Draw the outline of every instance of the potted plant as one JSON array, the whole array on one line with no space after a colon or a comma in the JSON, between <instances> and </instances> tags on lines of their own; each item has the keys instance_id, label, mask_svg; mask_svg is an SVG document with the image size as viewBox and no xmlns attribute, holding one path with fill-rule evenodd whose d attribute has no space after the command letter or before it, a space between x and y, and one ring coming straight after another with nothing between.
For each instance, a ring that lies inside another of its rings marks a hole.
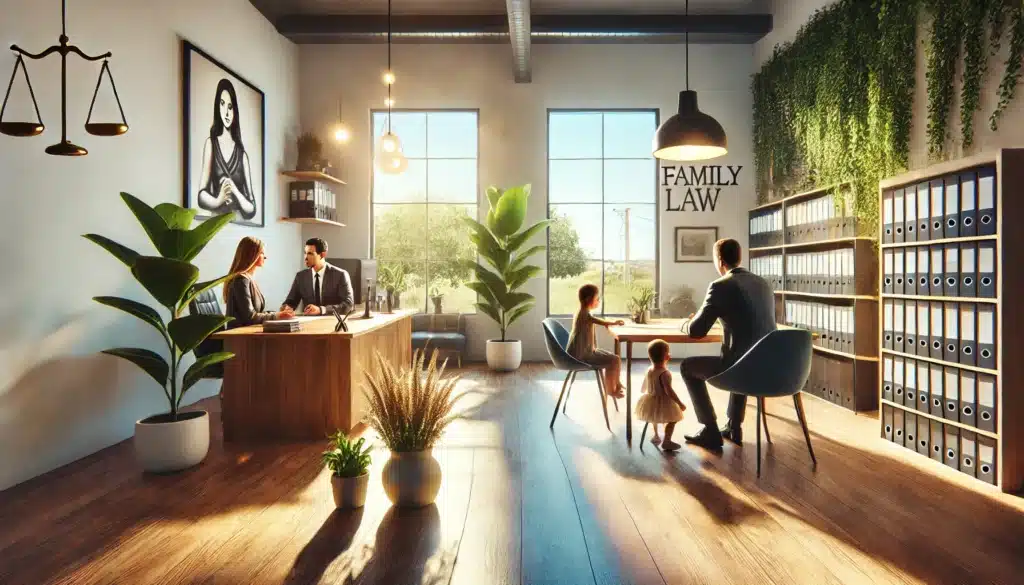
<instances>
[{"instance_id":1,"label":"potted plant","mask_svg":"<svg viewBox=\"0 0 1024 585\"><path fill-rule=\"evenodd\" d=\"M541 267L526 263L528 258L546 249L542 244L524 249L528 241L548 226L552 220L541 220L528 227L523 228L532 185L528 184L504 190L491 186L486 190L489 206L485 224L468 217L462 219L471 228L470 239L476 246L478 254L492 267L493 271L479 262L467 262L476 279L467 285L481 296L475 307L499 324L501 338L486 342L487 363L493 370L510 371L518 369L522 359L521 340L508 340L506 336L509 326L529 311L536 304L533 296L519 290L532 278L542 271Z\"/></svg>"},{"instance_id":2,"label":"potted plant","mask_svg":"<svg viewBox=\"0 0 1024 585\"><path fill-rule=\"evenodd\" d=\"M315 135L307 131L298 137L297 144L297 170L304 171L310 171L325 172L325 168L328 164L326 160L322 155L323 146L321 140Z\"/></svg>"},{"instance_id":3,"label":"potted plant","mask_svg":"<svg viewBox=\"0 0 1024 585\"><path fill-rule=\"evenodd\" d=\"M396 263L392 264L383 264L380 268L378 280L380 286L384 288L386 293L387 310L389 313L396 309L400 309L400 294L408 288L408 283L407 278L409 275L407 268L403 263Z\"/></svg>"},{"instance_id":4,"label":"potted plant","mask_svg":"<svg viewBox=\"0 0 1024 585\"><path fill-rule=\"evenodd\" d=\"M345 432L339 431L331 436L330 448L322 453L322 460L331 472L331 480L334 503L337 508L359 508L365 504L368 484L368 467L371 461L369 445L364 448L365 438L360 438L356 441L350 441Z\"/></svg>"},{"instance_id":5,"label":"potted plant","mask_svg":"<svg viewBox=\"0 0 1024 585\"><path fill-rule=\"evenodd\" d=\"M190 230L196 211L163 202L154 208L129 194L121 193L122 198L150 238L160 255L145 256L101 235L87 233L84 237L104 248L129 268L133 276L171 316L167 323L159 312L150 306L125 298L106 296L93 297L95 301L122 311L143 321L158 331L166 345L169 359L149 349L124 347L109 349L103 352L129 361L137 365L160 385L168 401L169 411L136 421L134 440L136 454L143 468L152 472L176 471L196 465L205 458L209 447L209 421L207 411L179 412L182 399L187 391L205 375L207 369L234 356L229 352L216 352L198 359L179 377L182 359L214 332L224 327L232 319L221 315L182 315L183 310L201 293L223 283L230 275L199 283L199 269L191 263L207 244L233 217L232 213L214 216Z\"/></svg>"},{"instance_id":6,"label":"potted plant","mask_svg":"<svg viewBox=\"0 0 1024 585\"><path fill-rule=\"evenodd\" d=\"M646 284L640 284L632 286L632 295L627 303L627 307L635 323L642 324L648 323L650 319L650 312L653 307L656 294L652 285Z\"/></svg>"},{"instance_id":7,"label":"potted plant","mask_svg":"<svg viewBox=\"0 0 1024 585\"><path fill-rule=\"evenodd\" d=\"M376 372L366 371L367 387L363 392L367 405L366 423L379 434L391 453L382 473L382 482L385 492L392 503L398 506L418 507L432 504L439 490L441 481L441 467L432 454L432 448L453 418L452 412L456 398L453 393L458 377L443 377L446 362L437 368L437 350L433 351L425 377L421 377L425 353L416 349L413 366L403 365L396 369L377 352L376 357L377 365Z\"/></svg>"},{"instance_id":8,"label":"potted plant","mask_svg":"<svg viewBox=\"0 0 1024 585\"><path fill-rule=\"evenodd\" d=\"M443 314L443 306L442 306L446 284L443 279L435 278L429 288L429 296L434 306L434 310L435 314Z\"/></svg>"}]
</instances>

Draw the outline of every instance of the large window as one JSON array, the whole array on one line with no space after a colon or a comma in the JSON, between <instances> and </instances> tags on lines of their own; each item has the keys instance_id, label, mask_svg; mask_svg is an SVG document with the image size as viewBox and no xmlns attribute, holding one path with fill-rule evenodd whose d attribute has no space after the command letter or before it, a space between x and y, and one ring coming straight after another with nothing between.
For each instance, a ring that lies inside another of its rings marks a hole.
<instances>
[{"instance_id":1,"label":"large window","mask_svg":"<svg viewBox=\"0 0 1024 585\"><path fill-rule=\"evenodd\" d=\"M401 307L429 311L434 311L433 297L440 296L444 312L475 312L476 293L465 286L471 276L460 264L465 260L475 259L476 254L460 216L477 217L478 184L477 167L478 145L478 115L476 111L446 111L404 111L391 113L391 130L401 141L404 154L409 160L408 168L400 175L381 174L374 163L372 194L373 208L373 249L379 271L386 267L395 268L405 273L406 290L401 294ZM374 111L373 116L374 139L382 134L388 122L388 113Z\"/></svg>"},{"instance_id":2,"label":"large window","mask_svg":"<svg viewBox=\"0 0 1024 585\"><path fill-rule=\"evenodd\" d=\"M602 290L600 313L610 315L626 315L632 287L642 284L656 286L657 236L657 164L651 153L651 139L657 127L657 112L653 110L607 111L568 111L550 110L548 114L548 217L554 221L549 231L548 254L549 299L548 314L569 316L578 310L577 289L584 283L596 283Z\"/></svg>"}]
</instances>

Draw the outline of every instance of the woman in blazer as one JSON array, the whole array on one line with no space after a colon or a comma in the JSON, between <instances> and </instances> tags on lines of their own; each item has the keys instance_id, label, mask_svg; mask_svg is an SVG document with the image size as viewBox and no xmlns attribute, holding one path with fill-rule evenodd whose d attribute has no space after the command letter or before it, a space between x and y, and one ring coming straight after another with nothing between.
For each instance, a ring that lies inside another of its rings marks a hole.
<instances>
[{"instance_id":1,"label":"woman in blazer","mask_svg":"<svg viewBox=\"0 0 1024 585\"><path fill-rule=\"evenodd\" d=\"M266 306L265 298L253 277L255 270L264 265L266 258L263 243L255 237L247 236L240 240L229 272L237 275L225 281L223 295L226 305L226 316L233 317L233 321L228 324L228 328L233 328L256 324L269 320L294 317L292 310L275 312L265 310Z\"/></svg>"}]
</instances>

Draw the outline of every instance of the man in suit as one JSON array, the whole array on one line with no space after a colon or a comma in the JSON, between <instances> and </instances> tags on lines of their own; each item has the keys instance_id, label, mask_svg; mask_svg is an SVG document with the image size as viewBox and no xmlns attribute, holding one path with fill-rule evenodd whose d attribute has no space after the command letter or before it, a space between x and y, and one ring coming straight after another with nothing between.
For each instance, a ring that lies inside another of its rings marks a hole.
<instances>
[{"instance_id":1,"label":"man in suit","mask_svg":"<svg viewBox=\"0 0 1024 585\"><path fill-rule=\"evenodd\" d=\"M325 259L328 251L327 243L322 238L311 238L305 242L305 264L307 268L298 272L281 309L295 311L301 301L305 306L303 315L331 315L334 308L343 316L353 308L353 290L349 274L344 270L327 263Z\"/></svg>"},{"instance_id":2,"label":"man in suit","mask_svg":"<svg viewBox=\"0 0 1024 585\"><path fill-rule=\"evenodd\" d=\"M705 426L697 434L684 437L686 441L711 449L720 449L723 443L723 436L738 444L742 443L742 426L747 396L731 394L727 411L728 423L719 430L715 412L709 397L706 380L722 372L734 363L762 338L776 328L773 288L762 278L741 267L741 245L734 239L722 239L715 243L713 255L717 270L721 277L710 284L701 308L682 324L682 331L697 339L705 336L718 319L723 323L724 337L720 356L698 356L682 359L681 374L687 387L697 419Z\"/></svg>"}]
</instances>

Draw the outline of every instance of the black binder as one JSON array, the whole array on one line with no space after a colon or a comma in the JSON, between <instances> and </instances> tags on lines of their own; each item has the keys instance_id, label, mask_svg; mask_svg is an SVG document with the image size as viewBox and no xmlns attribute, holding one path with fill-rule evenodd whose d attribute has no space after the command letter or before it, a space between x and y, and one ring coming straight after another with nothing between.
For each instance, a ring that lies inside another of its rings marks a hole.
<instances>
[{"instance_id":1,"label":"black binder","mask_svg":"<svg viewBox=\"0 0 1024 585\"><path fill-rule=\"evenodd\" d=\"M904 294L913 296L919 294L917 290L917 277L918 273L917 262L917 248L911 247L905 249L904 267L905 279L904 290Z\"/></svg>"},{"instance_id":2,"label":"black binder","mask_svg":"<svg viewBox=\"0 0 1024 585\"><path fill-rule=\"evenodd\" d=\"M893 434L894 430L893 425L893 407L889 405L882 405L883 419L883 437L890 442L893 441Z\"/></svg>"},{"instance_id":3,"label":"black binder","mask_svg":"<svg viewBox=\"0 0 1024 585\"><path fill-rule=\"evenodd\" d=\"M996 331L997 324L994 304L985 303L977 305L977 327L976 331L977 345L977 366L988 369L996 369L997 362Z\"/></svg>"},{"instance_id":4,"label":"black binder","mask_svg":"<svg viewBox=\"0 0 1024 585\"><path fill-rule=\"evenodd\" d=\"M909 409L916 410L917 404L917 364L915 360L905 359L904 378L904 396L903 405Z\"/></svg>"},{"instance_id":5,"label":"black binder","mask_svg":"<svg viewBox=\"0 0 1024 585\"><path fill-rule=\"evenodd\" d=\"M943 271L945 279L945 283L943 295L949 297L954 297L958 296L960 272L959 271L959 244L952 243L944 245L944 260Z\"/></svg>"},{"instance_id":6,"label":"black binder","mask_svg":"<svg viewBox=\"0 0 1024 585\"><path fill-rule=\"evenodd\" d=\"M960 440L960 462L959 471L972 477L976 477L976 433L966 430L960 430Z\"/></svg>"},{"instance_id":7,"label":"black binder","mask_svg":"<svg viewBox=\"0 0 1024 585\"><path fill-rule=\"evenodd\" d=\"M885 349L893 349L893 328L894 330L893 320L894 308L892 299L885 299L883 303L883 345Z\"/></svg>"},{"instance_id":8,"label":"black binder","mask_svg":"<svg viewBox=\"0 0 1024 585\"><path fill-rule=\"evenodd\" d=\"M943 238L954 238L959 237L959 226L960 222L959 211L960 201L958 175L953 175L946 178L945 183L945 203L944 207L945 217L945 224L943 232Z\"/></svg>"},{"instance_id":9,"label":"black binder","mask_svg":"<svg viewBox=\"0 0 1024 585\"><path fill-rule=\"evenodd\" d=\"M978 243L977 267L978 271L977 292L978 296L984 298L996 298L996 283L995 279L997 266L996 257L995 241L983 241Z\"/></svg>"},{"instance_id":10,"label":"black binder","mask_svg":"<svg viewBox=\"0 0 1024 585\"><path fill-rule=\"evenodd\" d=\"M893 221L894 215L893 202L894 194L892 190L883 192L883 243L892 243L894 236Z\"/></svg>"},{"instance_id":11,"label":"black binder","mask_svg":"<svg viewBox=\"0 0 1024 585\"><path fill-rule=\"evenodd\" d=\"M904 231L905 227L905 215L904 188L894 190L893 200L894 206L894 217L893 221L894 237L893 241L896 243L903 243L905 239Z\"/></svg>"},{"instance_id":12,"label":"black binder","mask_svg":"<svg viewBox=\"0 0 1024 585\"><path fill-rule=\"evenodd\" d=\"M916 450L917 421L918 417L915 413L909 412L904 412L904 446L911 450Z\"/></svg>"},{"instance_id":13,"label":"black binder","mask_svg":"<svg viewBox=\"0 0 1024 585\"><path fill-rule=\"evenodd\" d=\"M975 172L971 171L960 175L961 195L960 213L961 219L959 237L972 237L977 235L977 199L976 180L977 176Z\"/></svg>"},{"instance_id":14,"label":"black binder","mask_svg":"<svg viewBox=\"0 0 1024 585\"><path fill-rule=\"evenodd\" d=\"M980 434L977 438L977 477L982 480L992 485L996 485L997 475L997 462L996 441L989 437Z\"/></svg>"},{"instance_id":15,"label":"black binder","mask_svg":"<svg viewBox=\"0 0 1024 585\"><path fill-rule=\"evenodd\" d=\"M930 302L930 358L939 360L943 359L945 350L944 333L944 317L943 306L941 302Z\"/></svg>"},{"instance_id":16,"label":"black binder","mask_svg":"<svg viewBox=\"0 0 1024 585\"><path fill-rule=\"evenodd\" d=\"M943 360L950 363L958 363L960 354L959 347L959 308L957 303L953 302L944 302L944 317L943 322L944 328L944 351Z\"/></svg>"},{"instance_id":17,"label":"black binder","mask_svg":"<svg viewBox=\"0 0 1024 585\"><path fill-rule=\"evenodd\" d=\"M916 354L917 348L917 335L918 331L917 320L917 309L915 301L907 300L905 303L904 315L905 315L905 330L904 352L910 354Z\"/></svg>"},{"instance_id":18,"label":"black binder","mask_svg":"<svg viewBox=\"0 0 1024 585\"><path fill-rule=\"evenodd\" d=\"M883 375L882 396L883 400L893 401L893 357L886 355L883 360Z\"/></svg>"},{"instance_id":19,"label":"black binder","mask_svg":"<svg viewBox=\"0 0 1024 585\"><path fill-rule=\"evenodd\" d=\"M959 266L960 274L959 295L963 297L977 297L977 264L976 260L978 251L977 244L973 243L960 243L960 249L961 257Z\"/></svg>"},{"instance_id":20,"label":"black binder","mask_svg":"<svg viewBox=\"0 0 1024 585\"><path fill-rule=\"evenodd\" d=\"M905 260L907 249L899 248L894 251L893 273L894 275L894 285L893 290L894 294L901 295L905 294L904 279L905 281Z\"/></svg>"},{"instance_id":21,"label":"black binder","mask_svg":"<svg viewBox=\"0 0 1024 585\"><path fill-rule=\"evenodd\" d=\"M960 354L959 363L970 366L975 366L977 363L977 348L976 341L977 305L970 303L961 303L959 308L960 312Z\"/></svg>"},{"instance_id":22,"label":"black binder","mask_svg":"<svg viewBox=\"0 0 1024 585\"><path fill-rule=\"evenodd\" d=\"M926 241L930 239L930 199L929 184L927 182L917 185L917 208L918 228L917 241Z\"/></svg>"},{"instance_id":23,"label":"black binder","mask_svg":"<svg viewBox=\"0 0 1024 585\"><path fill-rule=\"evenodd\" d=\"M930 259L930 269L931 283L929 291L929 296L943 296L944 292L944 283L943 272L944 262L943 245L933 245L929 247Z\"/></svg>"},{"instance_id":24,"label":"black binder","mask_svg":"<svg viewBox=\"0 0 1024 585\"><path fill-rule=\"evenodd\" d=\"M917 295L924 296L929 296L930 292L930 287L929 283L930 277L930 255L928 246L921 246L917 248L917 270L918 274Z\"/></svg>"},{"instance_id":25,"label":"black binder","mask_svg":"<svg viewBox=\"0 0 1024 585\"><path fill-rule=\"evenodd\" d=\"M905 189L904 197L905 207L905 242L914 242L918 240L917 231L917 198L916 187L912 186Z\"/></svg>"},{"instance_id":26,"label":"black binder","mask_svg":"<svg viewBox=\"0 0 1024 585\"><path fill-rule=\"evenodd\" d=\"M962 370L960 373L960 387L959 391L960 401L960 422L972 426L977 426L977 416L976 387L977 375L974 371Z\"/></svg>"},{"instance_id":27,"label":"black binder","mask_svg":"<svg viewBox=\"0 0 1024 585\"><path fill-rule=\"evenodd\" d=\"M943 418L954 421L959 421L959 410L960 406L959 399L959 369L947 366L943 368L944 379L943 384L943 393L945 404L945 410L943 414Z\"/></svg>"},{"instance_id":28,"label":"black binder","mask_svg":"<svg viewBox=\"0 0 1024 585\"><path fill-rule=\"evenodd\" d=\"M931 395L930 384L930 368L928 363L921 361L917 362L917 382L918 386L917 390L918 396L917 410L926 413L930 412Z\"/></svg>"},{"instance_id":29,"label":"black binder","mask_svg":"<svg viewBox=\"0 0 1024 585\"><path fill-rule=\"evenodd\" d=\"M933 419L930 423L930 438L931 458L937 462L942 463L944 459L944 424Z\"/></svg>"},{"instance_id":30,"label":"black binder","mask_svg":"<svg viewBox=\"0 0 1024 585\"><path fill-rule=\"evenodd\" d=\"M944 425L944 443L946 454L945 464L954 469L959 469L959 429L951 425Z\"/></svg>"},{"instance_id":31,"label":"black binder","mask_svg":"<svg viewBox=\"0 0 1024 585\"><path fill-rule=\"evenodd\" d=\"M901 357L894 357L893 382L893 401L897 404L904 404L904 376L905 360Z\"/></svg>"},{"instance_id":32,"label":"black binder","mask_svg":"<svg viewBox=\"0 0 1024 585\"><path fill-rule=\"evenodd\" d=\"M944 184L942 179L935 179L930 182L931 197L929 209L931 222L930 239L939 239L943 238L945 218L943 213L945 196L944 195Z\"/></svg>"},{"instance_id":33,"label":"black binder","mask_svg":"<svg viewBox=\"0 0 1024 585\"><path fill-rule=\"evenodd\" d=\"M978 218L977 225L978 235L996 235L996 198L995 169L991 167L981 168L978 174L977 189L977 197L978 205L977 214Z\"/></svg>"},{"instance_id":34,"label":"black binder","mask_svg":"<svg viewBox=\"0 0 1024 585\"><path fill-rule=\"evenodd\" d=\"M918 343L915 354L922 357L929 357L930 353L930 303L926 301L917 301L917 331Z\"/></svg>"},{"instance_id":35,"label":"black binder","mask_svg":"<svg viewBox=\"0 0 1024 585\"><path fill-rule=\"evenodd\" d=\"M893 442L902 446L904 443L904 428L905 414L903 410L899 408L893 408Z\"/></svg>"},{"instance_id":36,"label":"black binder","mask_svg":"<svg viewBox=\"0 0 1024 585\"><path fill-rule=\"evenodd\" d=\"M904 338L905 318L904 314L905 304L904 300L897 299L893 301L894 310L893 329L893 350L899 352L904 352Z\"/></svg>"},{"instance_id":37,"label":"black binder","mask_svg":"<svg viewBox=\"0 0 1024 585\"><path fill-rule=\"evenodd\" d=\"M883 293L888 294L893 294L894 290L894 251L890 249L883 252Z\"/></svg>"},{"instance_id":38,"label":"black binder","mask_svg":"<svg viewBox=\"0 0 1024 585\"><path fill-rule=\"evenodd\" d=\"M925 456L929 456L930 432L930 421L928 418L919 415L917 418L917 449L918 453Z\"/></svg>"},{"instance_id":39,"label":"black binder","mask_svg":"<svg viewBox=\"0 0 1024 585\"><path fill-rule=\"evenodd\" d=\"M930 381L929 386L931 398L930 414L937 417L944 418L944 410L945 406L943 389L944 381L944 367L936 364L929 364Z\"/></svg>"}]
</instances>

